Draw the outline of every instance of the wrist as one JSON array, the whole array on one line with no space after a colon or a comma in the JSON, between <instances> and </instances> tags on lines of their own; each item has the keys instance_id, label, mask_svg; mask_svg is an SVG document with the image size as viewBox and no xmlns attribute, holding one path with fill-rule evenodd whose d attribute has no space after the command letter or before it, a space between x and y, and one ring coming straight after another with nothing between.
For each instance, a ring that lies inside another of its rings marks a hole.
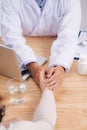
<instances>
[{"instance_id":1,"label":"wrist","mask_svg":"<svg viewBox=\"0 0 87 130\"><path fill-rule=\"evenodd\" d=\"M65 72L65 68L63 66L59 66L62 71Z\"/></svg>"},{"instance_id":2,"label":"wrist","mask_svg":"<svg viewBox=\"0 0 87 130\"><path fill-rule=\"evenodd\" d=\"M57 65L59 66L54 66L60 68L60 70L64 73L65 72L65 68L63 66Z\"/></svg>"},{"instance_id":3,"label":"wrist","mask_svg":"<svg viewBox=\"0 0 87 130\"><path fill-rule=\"evenodd\" d=\"M32 62L26 65L26 66L28 69L31 74L33 70L34 71L38 69L39 68L39 64L36 62Z\"/></svg>"}]
</instances>

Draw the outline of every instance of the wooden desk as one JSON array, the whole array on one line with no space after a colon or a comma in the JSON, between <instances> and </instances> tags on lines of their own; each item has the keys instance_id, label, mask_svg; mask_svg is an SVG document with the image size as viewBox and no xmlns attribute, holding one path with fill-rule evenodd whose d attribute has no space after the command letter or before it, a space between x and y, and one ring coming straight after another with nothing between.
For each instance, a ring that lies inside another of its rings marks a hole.
<instances>
[{"instance_id":1,"label":"wooden desk","mask_svg":"<svg viewBox=\"0 0 87 130\"><path fill-rule=\"evenodd\" d=\"M54 95L56 100L57 112L57 120L55 128L55 130L87 130L87 76L82 76L78 75L77 68L77 61L74 61L74 62L69 73L65 75L63 82L58 88L55 93ZM28 89L26 94L27 100L24 104L20 105L15 105L9 104L6 110L6 114L4 118L7 119L11 118L12 117L20 116L24 119L29 120L31 120L35 109L39 101L41 95L41 91L40 90L36 85L30 77L28 80ZM56 38L54 37L32 37L27 37L27 44L29 44L33 49L36 54L39 54L48 58L50 54L50 49L52 41ZM9 79L9 78L1 76L0 77L0 93L7 97L9 96L6 88L6 84ZM46 64L43 66L45 67L48 65Z\"/></svg>"}]
</instances>

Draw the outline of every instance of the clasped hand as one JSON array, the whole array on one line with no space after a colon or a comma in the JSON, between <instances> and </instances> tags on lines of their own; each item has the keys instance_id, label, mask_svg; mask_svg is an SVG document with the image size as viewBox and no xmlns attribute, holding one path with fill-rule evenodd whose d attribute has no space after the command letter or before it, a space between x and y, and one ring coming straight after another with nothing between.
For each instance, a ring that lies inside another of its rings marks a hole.
<instances>
[{"instance_id":1,"label":"clasped hand","mask_svg":"<svg viewBox=\"0 0 87 130\"><path fill-rule=\"evenodd\" d=\"M30 72L32 77L38 86L40 86L40 73L42 73L44 80L45 78L46 88L47 86L50 90L54 91L61 83L63 79L64 73L64 68L61 66L50 67L50 68L46 70L44 67L40 66L36 63L34 62L35 63L31 63L27 66Z\"/></svg>"}]
</instances>

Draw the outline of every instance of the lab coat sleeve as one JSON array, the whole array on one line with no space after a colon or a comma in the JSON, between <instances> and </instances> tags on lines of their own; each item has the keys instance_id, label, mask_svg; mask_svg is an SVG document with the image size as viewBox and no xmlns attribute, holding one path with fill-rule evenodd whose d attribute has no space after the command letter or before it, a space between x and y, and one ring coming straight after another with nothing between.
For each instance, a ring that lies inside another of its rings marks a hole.
<instances>
[{"instance_id":1,"label":"lab coat sleeve","mask_svg":"<svg viewBox=\"0 0 87 130\"><path fill-rule=\"evenodd\" d=\"M3 45L4 44L9 47L10 47L16 51L16 53L21 59L24 65L25 64L32 62L37 61L35 56L34 53L30 47L26 45L26 41L24 37L22 35L21 19L19 13L20 5L18 1L19 0L6 0L2 1L2 6L1 21L1 36L3 41Z\"/></svg>"},{"instance_id":2,"label":"lab coat sleeve","mask_svg":"<svg viewBox=\"0 0 87 130\"><path fill-rule=\"evenodd\" d=\"M75 52L78 41L78 35L80 26L81 18L81 12L80 1L78 0L71 0L67 2L66 3L64 12L61 17L62 17L59 24L58 35L57 39L53 42L51 50L51 55L49 65L49 67L56 65L60 65L64 67L66 70L67 72L70 68L71 64L72 64Z\"/></svg>"}]
</instances>

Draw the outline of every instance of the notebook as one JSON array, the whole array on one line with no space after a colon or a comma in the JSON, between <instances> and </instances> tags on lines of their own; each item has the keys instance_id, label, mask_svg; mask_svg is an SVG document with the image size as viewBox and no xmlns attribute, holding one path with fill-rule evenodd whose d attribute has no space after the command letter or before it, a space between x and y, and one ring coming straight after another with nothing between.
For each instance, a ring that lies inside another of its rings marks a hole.
<instances>
[{"instance_id":1,"label":"notebook","mask_svg":"<svg viewBox=\"0 0 87 130\"><path fill-rule=\"evenodd\" d=\"M0 46L0 74L11 78L16 78L24 80L27 79L30 75L29 70L28 72L27 67L26 69L24 65L23 67L23 64L21 60L16 54L14 50L8 47L1 45ZM42 56L36 55L37 60L39 64L39 65L43 65L47 60L46 58Z\"/></svg>"}]
</instances>

